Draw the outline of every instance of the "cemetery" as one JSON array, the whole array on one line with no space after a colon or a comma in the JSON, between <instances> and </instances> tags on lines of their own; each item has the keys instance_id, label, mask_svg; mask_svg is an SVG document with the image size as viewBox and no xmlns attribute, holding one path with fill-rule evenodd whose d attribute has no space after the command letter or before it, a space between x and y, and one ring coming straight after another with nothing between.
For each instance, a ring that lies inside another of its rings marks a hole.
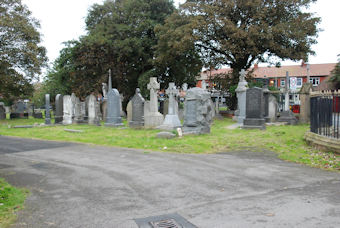
<instances>
[{"instance_id":1,"label":"cemetery","mask_svg":"<svg viewBox=\"0 0 340 228\"><path fill-rule=\"evenodd\" d=\"M41 1L5 0L0 7L0 227L118 227L151 228L246 227L339 227L340 145L340 54L334 59L335 34L320 37L328 14L318 15L324 7L314 0L241 1L221 0L209 1L131 0L127 1L89 0L68 3L60 2L46 4ZM72 15L82 12L82 25L68 13L69 8ZM50 17L41 21L36 16L43 11ZM325 54L326 46L316 48L319 42L332 44ZM34 4L39 4L35 11L30 11ZM53 28L53 33L47 32L46 27ZM77 37L70 38L72 29ZM319 7L313 13L313 3ZM336 27L324 31L339 31ZM53 16L54 11L59 13L58 18ZM316 58L323 55L326 61ZM74 21L78 25L70 29ZM75 30L82 27L82 33Z\"/></svg>"}]
</instances>

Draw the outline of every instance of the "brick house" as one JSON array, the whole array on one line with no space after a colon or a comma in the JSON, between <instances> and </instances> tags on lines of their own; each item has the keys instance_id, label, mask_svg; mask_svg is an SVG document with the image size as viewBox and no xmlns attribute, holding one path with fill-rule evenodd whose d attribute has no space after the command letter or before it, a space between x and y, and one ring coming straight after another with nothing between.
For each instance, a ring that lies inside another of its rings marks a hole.
<instances>
[{"instance_id":1,"label":"brick house","mask_svg":"<svg viewBox=\"0 0 340 228\"><path fill-rule=\"evenodd\" d=\"M303 83L307 83L307 64L303 63L300 65L285 66L277 67L273 66L269 67L260 67L256 65L249 70L254 70L253 73L255 80L267 79L269 83L269 86L274 86L278 88L285 87L286 79L286 73L288 70L290 78L294 78L296 85L297 90L302 87ZM336 63L329 63L325 64L310 64L309 67L310 81L317 91L320 84L324 84L322 89L327 89L327 86L325 86L326 79L330 77L332 71L335 67ZM206 84L208 88L213 86L210 79L215 75L228 73L232 69L228 68L222 68L224 69L212 70L213 71L207 70L202 72L198 78L197 86L202 88L202 84Z\"/></svg>"}]
</instances>

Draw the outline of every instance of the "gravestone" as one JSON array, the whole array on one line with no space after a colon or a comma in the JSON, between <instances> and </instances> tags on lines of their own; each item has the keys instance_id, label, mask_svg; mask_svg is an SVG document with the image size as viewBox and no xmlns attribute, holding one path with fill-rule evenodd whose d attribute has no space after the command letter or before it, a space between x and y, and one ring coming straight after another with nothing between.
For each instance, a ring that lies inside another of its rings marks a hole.
<instances>
[{"instance_id":1,"label":"gravestone","mask_svg":"<svg viewBox=\"0 0 340 228\"><path fill-rule=\"evenodd\" d=\"M268 84L266 83L263 88L262 91L263 89L264 105L263 104L264 109L263 111L265 122L270 122L269 113L269 102L270 90L268 88Z\"/></svg>"},{"instance_id":2,"label":"gravestone","mask_svg":"<svg viewBox=\"0 0 340 228\"><path fill-rule=\"evenodd\" d=\"M132 119L132 101L130 100L127 105L127 109L126 107L127 113L127 122L129 123ZM144 114L144 109L143 112Z\"/></svg>"},{"instance_id":3,"label":"gravestone","mask_svg":"<svg viewBox=\"0 0 340 228\"><path fill-rule=\"evenodd\" d=\"M140 89L138 88L137 87L135 94L131 100L132 108L132 112L131 121L129 121L129 126L134 128L143 127L144 125L144 104L145 100L144 99L140 93Z\"/></svg>"},{"instance_id":4,"label":"gravestone","mask_svg":"<svg viewBox=\"0 0 340 228\"><path fill-rule=\"evenodd\" d=\"M89 100L90 96L87 96L85 99L85 108L84 121L87 122L88 122L88 118L89 112L88 114L89 109L88 104L89 106ZM96 100L96 97L95 98Z\"/></svg>"},{"instance_id":5,"label":"gravestone","mask_svg":"<svg viewBox=\"0 0 340 228\"><path fill-rule=\"evenodd\" d=\"M50 125L51 123L50 108L50 94L45 94L45 111L46 109L45 114L45 123L46 125Z\"/></svg>"},{"instance_id":6,"label":"gravestone","mask_svg":"<svg viewBox=\"0 0 340 228\"><path fill-rule=\"evenodd\" d=\"M188 89L188 84L187 83L183 83L182 88L182 89L185 93Z\"/></svg>"},{"instance_id":7,"label":"gravestone","mask_svg":"<svg viewBox=\"0 0 340 228\"><path fill-rule=\"evenodd\" d=\"M280 122L285 122L288 124L293 125L297 124L298 121L297 120L293 113L290 109L289 100L289 73L287 70L286 75L286 79L285 96L285 102L284 111L280 113L280 116L277 121Z\"/></svg>"},{"instance_id":8,"label":"gravestone","mask_svg":"<svg viewBox=\"0 0 340 228\"><path fill-rule=\"evenodd\" d=\"M27 119L28 119L29 113L27 111L25 103L21 101L16 102L12 107L12 111L13 110L10 114L10 119L22 118Z\"/></svg>"},{"instance_id":9,"label":"gravestone","mask_svg":"<svg viewBox=\"0 0 340 228\"><path fill-rule=\"evenodd\" d=\"M151 77L150 80L149 85L148 83L147 87L150 91L150 104L148 108L150 112L144 112L144 116L145 120L144 126L147 128L154 128L160 126L163 122L164 118L162 114L158 112L158 101L157 92L160 88L160 84L157 82L157 78L155 77Z\"/></svg>"},{"instance_id":10,"label":"gravestone","mask_svg":"<svg viewBox=\"0 0 340 228\"><path fill-rule=\"evenodd\" d=\"M0 120L5 119L6 119L6 110L3 102L0 102Z\"/></svg>"},{"instance_id":11,"label":"gravestone","mask_svg":"<svg viewBox=\"0 0 340 228\"><path fill-rule=\"evenodd\" d=\"M120 96L120 116L126 118L127 116L127 115L123 110L122 106L122 102L124 99L123 95L121 93Z\"/></svg>"},{"instance_id":12,"label":"gravestone","mask_svg":"<svg viewBox=\"0 0 340 228\"><path fill-rule=\"evenodd\" d=\"M237 86L236 90L238 103L238 107L235 113L236 119L238 123L238 124L243 125L243 121L246 117L246 92L248 88L248 84L245 79L246 72L243 68L240 73L238 86Z\"/></svg>"},{"instance_id":13,"label":"gravestone","mask_svg":"<svg viewBox=\"0 0 340 228\"><path fill-rule=\"evenodd\" d=\"M72 124L74 104L73 105L72 99L70 95L66 95L64 96L63 97L63 124L66 125Z\"/></svg>"},{"instance_id":14,"label":"gravestone","mask_svg":"<svg viewBox=\"0 0 340 228\"><path fill-rule=\"evenodd\" d=\"M163 111L162 113L164 117L165 116L168 114L169 108L169 99L167 99L163 101L163 108L162 106ZM175 112L178 116L179 110L177 99L176 100L176 104L178 105L175 105Z\"/></svg>"},{"instance_id":15,"label":"gravestone","mask_svg":"<svg viewBox=\"0 0 340 228\"><path fill-rule=\"evenodd\" d=\"M111 71L109 71L109 81L107 97L107 115L106 117L105 126L109 126L116 127L121 126L123 125L121 116L120 115L120 95L117 89L112 89Z\"/></svg>"},{"instance_id":16,"label":"gravestone","mask_svg":"<svg viewBox=\"0 0 340 228\"><path fill-rule=\"evenodd\" d=\"M90 94L92 95L88 96L88 123L92 125L100 125L99 116L100 109L99 104L99 103L94 95Z\"/></svg>"},{"instance_id":17,"label":"gravestone","mask_svg":"<svg viewBox=\"0 0 340 228\"><path fill-rule=\"evenodd\" d=\"M55 100L55 109L56 107L55 116L55 124L61 124L63 121L63 95L59 94L57 94Z\"/></svg>"},{"instance_id":18,"label":"gravestone","mask_svg":"<svg viewBox=\"0 0 340 228\"><path fill-rule=\"evenodd\" d=\"M264 101L263 92L261 88L253 87L255 88L248 89L246 93L246 117L244 120L242 128L247 129L260 129L264 130L265 128L265 120L263 114L264 116L263 110L264 112Z\"/></svg>"},{"instance_id":19,"label":"gravestone","mask_svg":"<svg viewBox=\"0 0 340 228\"><path fill-rule=\"evenodd\" d=\"M169 83L169 86L167 90L166 89L166 94L167 94L169 98L168 113L165 118L163 124L158 128L165 130L170 130L170 131L175 129L181 127L181 123L178 116L178 104L176 98L178 95L179 97L179 92L175 85L175 83ZM177 109L177 114L176 112Z\"/></svg>"},{"instance_id":20,"label":"gravestone","mask_svg":"<svg viewBox=\"0 0 340 228\"><path fill-rule=\"evenodd\" d=\"M277 115L278 105L276 97L270 94L268 98L268 116L269 122L275 122L276 120Z\"/></svg>"},{"instance_id":21,"label":"gravestone","mask_svg":"<svg viewBox=\"0 0 340 228\"><path fill-rule=\"evenodd\" d=\"M310 123L310 92L312 91L312 87L313 87L311 83L304 83L302 87L299 92L300 98L300 113L299 122L307 124Z\"/></svg>"},{"instance_id":22,"label":"gravestone","mask_svg":"<svg viewBox=\"0 0 340 228\"><path fill-rule=\"evenodd\" d=\"M74 114L73 123L80 124L78 123L83 123L84 118L83 113L83 107L82 103L78 97L75 97L74 102L75 100L74 105Z\"/></svg>"},{"instance_id":23,"label":"gravestone","mask_svg":"<svg viewBox=\"0 0 340 228\"><path fill-rule=\"evenodd\" d=\"M210 127L212 123L213 119L212 114L214 108L209 100L211 100L211 95L205 90L201 88L196 87L188 90L186 96L184 107L184 117L183 130L183 134L199 134L210 133Z\"/></svg>"}]
</instances>

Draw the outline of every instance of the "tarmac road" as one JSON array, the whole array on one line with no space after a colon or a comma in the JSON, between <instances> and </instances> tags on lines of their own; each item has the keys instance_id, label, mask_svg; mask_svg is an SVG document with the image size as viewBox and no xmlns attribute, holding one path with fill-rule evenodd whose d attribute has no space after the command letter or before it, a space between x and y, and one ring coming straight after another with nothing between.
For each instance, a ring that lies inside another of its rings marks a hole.
<instances>
[{"instance_id":1,"label":"tarmac road","mask_svg":"<svg viewBox=\"0 0 340 228\"><path fill-rule=\"evenodd\" d=\"M218 154L185 154L150 152L139 150L34 140L0 136L0 177L3 177L13 185L27 188L32 192L25 203L25 209L19 212L18 221L13 227L44 228L48 227L79 228L101 227L134 228L138 227L135 219L175 213L182 217L195 226L200 228L255 227L340 227L340 174L329 172L279 160L271 152L258 152L242 151Z\"/></svg>"}]
</instances>

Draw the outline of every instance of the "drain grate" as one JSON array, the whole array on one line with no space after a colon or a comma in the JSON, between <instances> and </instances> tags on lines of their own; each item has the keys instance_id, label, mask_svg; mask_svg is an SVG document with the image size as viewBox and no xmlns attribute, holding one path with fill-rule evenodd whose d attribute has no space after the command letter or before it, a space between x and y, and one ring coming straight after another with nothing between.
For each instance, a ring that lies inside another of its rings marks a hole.
<instances>
[{"instance_id":1,"label":"drain grate","mask_svg":"<svg viewBox=\"0 0 340 228\"><path fill-rule=\"evenodd\" d=\"M168 220L163 220L154 222L150 222L150 223L152 226L152 228L182 228L182 226L181 226L173 219L166 219Z\"/></svg>"},{"instance_id":2,"label":"drain grate","mask_svg":"<svg viewBox=\"0 0 340 228\"><path fill-rule=\"evenodd\" d=\"M174 214L170 214L155 216L144 218L134 219L137 224L139 228L197 228L197 227L184 218L175 212Z\"/></svg>"}]
</instances>

